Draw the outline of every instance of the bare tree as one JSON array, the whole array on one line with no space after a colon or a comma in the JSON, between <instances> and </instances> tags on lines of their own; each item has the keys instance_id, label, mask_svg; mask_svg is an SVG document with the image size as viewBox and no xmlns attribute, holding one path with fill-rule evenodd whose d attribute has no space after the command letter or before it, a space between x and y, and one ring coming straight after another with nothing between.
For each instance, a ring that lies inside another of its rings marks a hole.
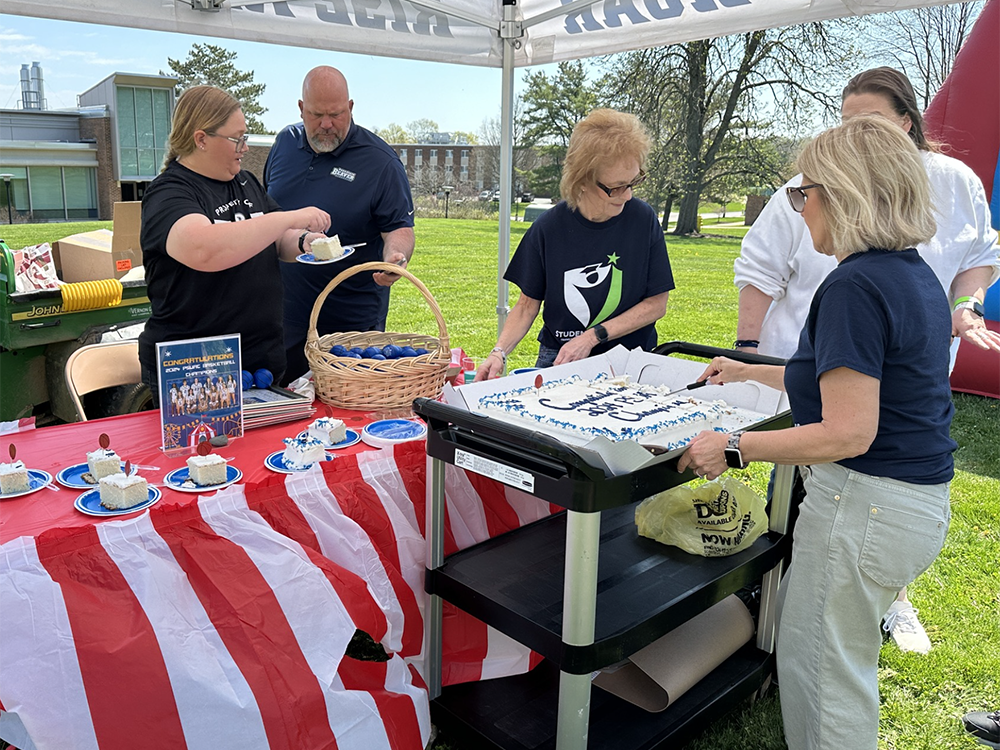
<instances>
[{"instance_id":1,"label":"bare tree","mask_svg":"<svg viewBox=\"0 0 1000 750\"><path fill-rule=\"evenodd\" d=\"M869 53L873 60L889 64L904 71L913 84L922 106L926 108L951 71L956 55L970 32L985 3L981 0L969 2L899 11L871 16L867 20L869 31L865 36L870 40Z\"/></svg>"},{"instance_id":2,"label":"bare tree","mask_svg":"<svg viewBox=\"0 0 1000 750\"><path fill-rule=\"evenodd\" d=\"M627 53L606 58L603 89L617 106L635 112L651 130L656 148L650 162L666 170L651 182L656 199L665 201L665 215L676 197L680 199L676 235L695 232L699 202L715 181L732 183L737 180L777 182L786 165L777 149L767 144L776 127L794 131L807 122L812 125L818 112L829 118L839 109L839 98L829 92L834 79L839 80L851 46L824 24L814 24L766 30Z\"/></svg>"},{"instance_id":3,"label":"bare tree","mask_svg":"<svg viewBox=\"0 0 1000 750\"><path fill-rule=\"evenodd\" d=\"M512 124L514 183L515 192L527 189L528 174L538 165L538 157L527 137L528 127L524 117L524 101L519 97L514 99L512 117ZM480 146L477 150L477 163L478 171L482 176L484 186L491 188L500 184L501 120L500 115L484 120L479 130L479 140Z\"/></svg>"}]
</instances>

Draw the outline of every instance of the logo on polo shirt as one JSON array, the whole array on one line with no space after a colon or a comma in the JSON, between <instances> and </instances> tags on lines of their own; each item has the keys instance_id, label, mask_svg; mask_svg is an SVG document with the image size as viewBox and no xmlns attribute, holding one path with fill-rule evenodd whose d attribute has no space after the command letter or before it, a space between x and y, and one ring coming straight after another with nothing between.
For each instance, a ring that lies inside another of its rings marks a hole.
<instances>
[{"instance_id":1,"label":"logo on polo shirt","mask_svg":"<svg viewBox=\"0 0 1000 750\"><path fill-rule=\"evenodd\" d=\"M349 182L353 182L357 174L348 170L338 167L332 170L330 174L334 177L345 180Z\"/></svg>"}]
</instances>

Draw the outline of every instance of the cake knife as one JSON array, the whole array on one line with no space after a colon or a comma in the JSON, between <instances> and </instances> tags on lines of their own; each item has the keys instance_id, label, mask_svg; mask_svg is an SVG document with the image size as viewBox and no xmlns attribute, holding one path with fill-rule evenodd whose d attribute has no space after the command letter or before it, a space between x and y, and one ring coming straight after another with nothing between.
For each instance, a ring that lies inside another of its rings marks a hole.
<instances>
[{"instance_id":1,"label":"cake knife","mask_svg":"<svg viewBox=\"0 0 1000 750\"><path fill-rule=\"evenodd\" d=\"M663 397L668 397L687 390L693 390L708 385L708 379L706 378L669 392Z\"/></svg>"}]
</instances>

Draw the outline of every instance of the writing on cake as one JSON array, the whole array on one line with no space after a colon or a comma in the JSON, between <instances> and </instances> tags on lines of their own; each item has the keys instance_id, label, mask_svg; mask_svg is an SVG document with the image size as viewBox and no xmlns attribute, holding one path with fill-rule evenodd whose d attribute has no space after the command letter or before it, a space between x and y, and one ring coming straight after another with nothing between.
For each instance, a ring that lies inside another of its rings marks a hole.
<instances>
[{"instance_id":1,"label":"writing on cake","mask_svg":"<svg viewBox=\"0 0 1000 750\"><path fill-rule=\"evenodd\" d=\"M534 429L553 434L567 433L586 438L603 437L613 441L630 440L671 450L687 444L691 438L704 430L724 431L721 418L732 411L723 401L708 402L690 397L669 396L669 388L628 382L628 377L615 378L602 373L593 380L586 380L577 375L545 382L539 387L529 386L491 394L478 400L477 410L490 416L530 426Z\"/></svg>"}]
</instances>

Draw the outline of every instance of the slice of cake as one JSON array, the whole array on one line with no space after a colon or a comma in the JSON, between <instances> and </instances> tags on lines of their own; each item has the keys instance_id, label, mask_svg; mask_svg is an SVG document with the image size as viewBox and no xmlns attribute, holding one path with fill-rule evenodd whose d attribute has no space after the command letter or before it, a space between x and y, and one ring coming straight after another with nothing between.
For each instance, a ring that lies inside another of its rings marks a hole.
<instances>
[{"instance_id":1,"label":"slice of cake","mask_svg":"<svg viewBox=\"0 0 1000 750\"><path fill-rule=\"evenodd\" d=\"M344 255L345 251L339 239L339 235L333 235L335 236L318 239L311 242L311 247L313 255L316 260L332 260L340 257Z\"/></svg>"},{"instance_id":2,"label":"slice of cake","mask_svg":"<svg viewBox=\"0 0 1000 750\"><path fill-rule=\"evenodd\" d=\"M197 486L209 486L221 484L227 482L227 463L226 459L216 454L192 456L186 460L190 478Z\"/></svg>"},{"instance_id":3,"label":"slice of cake","mask_svg":"<svg viewBox=\"0 0 1000 750\"><path fill-rule=\"evenodd\" d=\"M343 441L346 439L346 427L343 421L333 418L322 417L316 420L309 425L307 432L309 436L315 438L328 444L334 445Z\"/></svg>"},{"instance_id":4,"label":"slice of cake","mask_svg":"<svg viewBox=\"0 0 1000 750\"><path fill-rule=\"evenodd\" d=\"M9 494L25 492L31 489L27 470L21 460L16 460L9 463L0 463L0 494Z\"/></svg>"},{"instance_id":5,"label":"slice of cake","mask_svg":"<svg viewBox=\"0 0 1000 750\"><path fill-rule=\"evenodd\" d=\"M116 474L121 472L121 460L117 453L111 449L102 448L87 453L87 459L88 469L95 482L106 476Z\"/></svg>"},{"instance_id":6,"label":"slice of cake","mask_svg":"<svg viewBox=\"0 0 1000 750\"><path fill-rule=\"evenodd\" d=\"M103 477L99 480L100 504L109 509L117 510L130 508L148 499L148 485L146 479L136 475L126 476L123 472Z\"/></svg>"},{"instance_id":7,"label":"slice of cake","mask_svg":"<svg viewBox=\"0 0 1000 750\"><path fill-rule=\"evenodd\" d=\"M285 448L283 455L283 461L286 468L294 470L306 469L316 462L323 460L325 456L324 443L304 433L296 438L284 438Z\"/></svg>"}]
</instances>

